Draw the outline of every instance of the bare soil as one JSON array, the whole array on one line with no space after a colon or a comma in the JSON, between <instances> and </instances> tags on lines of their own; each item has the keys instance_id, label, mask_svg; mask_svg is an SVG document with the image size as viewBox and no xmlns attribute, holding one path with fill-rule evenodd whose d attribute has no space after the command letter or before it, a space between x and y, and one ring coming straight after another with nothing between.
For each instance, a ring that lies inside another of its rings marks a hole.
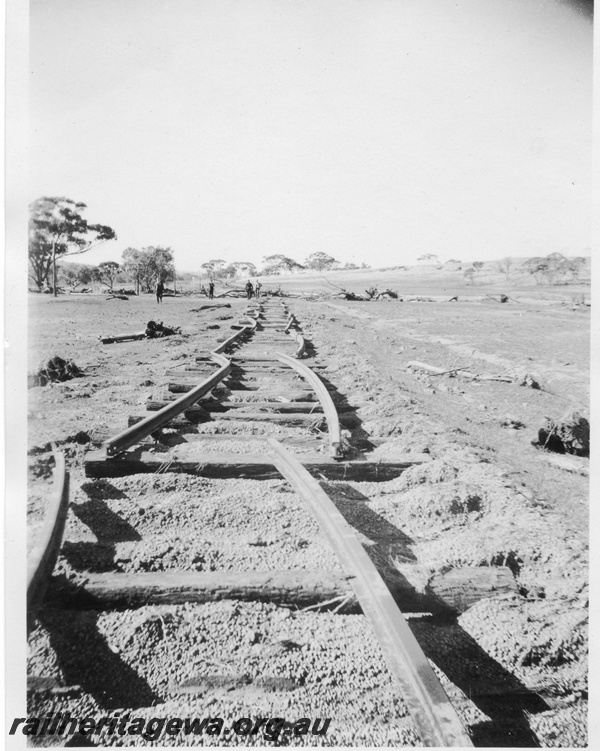
<instances>
[{"instance_id":1,"label":"bare soil","mask_svg":"<svg viewBox=\"0 0 600 751\"><path fill-rule=\"evenodd\" d=\"M288 300L302 327L311 355L327 366L320 373L357 412L360 425L347 434L348 441L373 439L373 456L388 459L410 452L428 453L432 460L389 482L329 482L324 485L386 576L403 576L420 592L432 576L462 566L508 566L516 577L518 596L485 599L445 623L414 617L409 622L478 745L582 746L586 745L588 569L588 458L556 457L533 443L545 418L557 418L570 408L589 413L589 309L554 300L496 303L482 295L453 302L354 302ZM129 414L143 414L148 397L160 399L169 380L165 371L207 353L238 319L247 301L229 299L230 308L193 312L206 298L166 298L160 307L150 295L124 301L96 295L71 295L59 297L30 296L30 370L53 355L75 361L84 377L29 390L30 495L28 509L29 545L39 529L51 480L51 442L65 449L72 478L72 504L58 573L77 578L84 569L133 571L335 567L336 563L308 514L280 481L254 482L251 494L238 483L167 474L92 481L83 476L82 459L93 443L124 428ZM287 637L304 645L297 661L273 661L273 676L302 677L288 705L313 716L333 716L332 732L310 742L321 745L416 745L418 741L400 697L394 697L378 651L363 633L360 615L328 615L331 625L310 626L316 614L295 614L278 635L243 641L252 630L262 634L271 606L244 604L230 614L225 603L204 606L144 608L134 618L117 613L76 616L77 634L94 634L91 647L102 664L115 653L131 673L126 685L140 696L136 713L188 716L255 716L246 712L292 712L262 688L216 692L207 684L197 697L178 694L156 665L163 660L177 683L206 672L211 656L221 662L212 672L222 674L224 661L233 675L260 670L253 657ZM79 684L74 698L32 694L30 710L96 711L125 706L122 686L108 701L106 682L66 656L79 642L59 635L63 616L49 609L30 639L30 674L55 676L63 685ZM181 334L166 338L101 345L97 336L141 331L150 319L181 328ZM487 376L532 376L541 389L492 380L473 380L456 373L435 376L407 367L412 360ZM141 663L136 644L152 642L157 660ZM280 435L310 436L309 428L276 428ZM196 647L189 631L194 623L207 639ZM205 433L219 433L219 421L204 425ZM240 442L252 439L241 427ZM194 524L196 508L203 522Z\"/></svg>"}]
</instances>

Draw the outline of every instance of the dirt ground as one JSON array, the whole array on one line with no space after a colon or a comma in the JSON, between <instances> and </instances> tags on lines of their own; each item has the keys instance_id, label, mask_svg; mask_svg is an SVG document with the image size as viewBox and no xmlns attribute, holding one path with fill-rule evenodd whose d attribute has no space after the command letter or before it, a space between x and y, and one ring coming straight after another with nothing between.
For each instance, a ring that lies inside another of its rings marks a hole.
<instances>
[{"instance_id":1,"label":"dirt ground","mask_svg":"<svg viewBox=\"0 0 600 751\"><path fill-rule=\"evenodd\" d=\"M432 462L407 470L399 479L380 483L329 483L331 495L351 519L358 494L379 520L402 537L403 543L385 544L386 535L357 518L356 528L369 540L369 552L422 590L432 576L462 566L508 566L516 577L518 597L482 600L446 626L443 641L426 620L411 622L414 632L467 718L469 691L476 686L478 726L473 738L478 745L503 745L489 728L504 723L527 726L543 746L582 746L586 744L588 567L588 458L555 456L532 444L546 417L558 418L569 409L589 413L589 307L572 308L569 300L532 300L501 304L479 297L455 302L355 302L287 300L309 344L309 354L327 366L322 374L357 411L359 424L347 438L374 439L374 457L392 459L397 454L428 453ZM143 414L148 397L159 398L169 380L164 371L207 353L238 319L247 301L227 299L230 307L197 311L209 301L199 297L166 298L160 307L152 296L121 300L76 294L57 297L31 295L29 311L29 370L54 355L74 360L85 376L67 382L29 389L28 405L30 492L28 507L28 544L32 543L42 518L52 471L51 442L65 449L76 498L86 483L81 467L83 457L92 444L126 427L128 415ZM181 334L162 339L100 344L98 336L141 331L150 319L181 328ZM472 380L457 374L427 375L407 366L415 360L446 369L463 368L478 375L519 377L514 381ZM386 746L390 737L367 736L361 742ZM517 385L527 373L541 388ZM43 638L34 635L33 662ZM340 734L342 745L361 745L360 735L354 743Z\"/></svg>"}]
</instances>

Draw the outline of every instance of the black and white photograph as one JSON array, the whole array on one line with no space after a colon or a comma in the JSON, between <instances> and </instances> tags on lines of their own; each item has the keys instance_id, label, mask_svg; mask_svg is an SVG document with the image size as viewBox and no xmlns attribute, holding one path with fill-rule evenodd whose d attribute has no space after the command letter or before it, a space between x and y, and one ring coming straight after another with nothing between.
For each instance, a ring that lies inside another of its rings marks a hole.
<instances>
[{"instance_id":1,"label":"black and white photograph","mask_svg":"<svg viewBox=\"0 0 600 751\"><path fill-rule=\"evenodd\" d=\"M593 201L593 0L8 0L7 128L7 211L6 334L6 742L10 748L145 746L152 747L594 747L588 715L590 400Z\"/></svg>"}]
</instances>

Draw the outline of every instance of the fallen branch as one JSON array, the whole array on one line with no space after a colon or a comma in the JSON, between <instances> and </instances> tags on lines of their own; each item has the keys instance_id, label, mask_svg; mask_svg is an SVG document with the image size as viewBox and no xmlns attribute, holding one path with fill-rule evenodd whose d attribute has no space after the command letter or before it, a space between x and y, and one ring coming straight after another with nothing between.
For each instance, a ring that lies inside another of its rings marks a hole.
<instances>
[{"instance_id":1,"label":"fallen branch","mask_svg":"<svg viewBox=\"0 0 600 751\"><path fill-rule=\"evenodd\" d=\"M126 334L105 337L101 335L98 337L103 344L113 343L117 342L133 340L137 340L141 339L146 338L146 334L144 330L143 332L137 332Z\"/></svg>"},{"instance_id":2,"label":"fallen branch","mask_svg":"<svg viewBox=\"0 0 600 751\"><path fill-rule=\"evenodd\" d=\"M433 372L429 375L433 376L442 375L466 370L468 366L462 366L460 367L455 367L448 370L440 371L442 372Z\"/></svg>"},{"instance_id":3,"label":"fallen branch","mask_svg":"<svg viewBox=\"0 0 600 751\"><path fill-rule=\"evenodd\" d=\"M426 371L431 375L441 375L454 372L461 370L465 370L469 366L454 367L448 370L417 361L412 361L406 364L408 368L414 368Z\"/></svg>"},{"instance_id":4,"label":"fallen branch","mask_svg":"<svg viewBox=\"0 0 600 751\"><path fill-rule=\"evenodd\" d=\"M325 280L326 283L335 288L342 291L344 293L346 293L346 290L344 288L334 284L328 280L325 276L321 275L321 278Z\"/></svg>"},{"instance_id":5,"label":"fallen branch","mask_svg":"<svg viewBox=\"0 0 600 751\"><path fill-rule=\"evenodd\" d=\"M473 379L485 381L494 381L510 383L514 382L514 379L509 376L493 375L474 375Z\"/></svg>"},{"instance_id":6,"label":"fallen branch","mask_svg":"<svg viewBox=\"0 0 600 751\"><path fill-rule=\"evenodd\" d=\"M223 303L221 304L213 304L201 305L200 307L192 309L188 312L200 312L207 309L226 308L231 308L231 303Z\"/></svg>"}]
</instances>

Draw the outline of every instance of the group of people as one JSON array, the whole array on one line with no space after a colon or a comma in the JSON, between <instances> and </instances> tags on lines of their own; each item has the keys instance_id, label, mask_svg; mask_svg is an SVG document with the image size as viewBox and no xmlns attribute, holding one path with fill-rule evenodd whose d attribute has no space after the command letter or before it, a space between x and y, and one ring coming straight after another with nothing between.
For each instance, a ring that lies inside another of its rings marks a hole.
<instances>
[{"instance_id":1,"label":"group of people","mask_svg":"<svg viewBox=\"0 0 600 751\"><path fill-rule=\"evenodd\" d=\"M255 286L253 286L250 280L248 280L245 287L247 298L250 299L254 296L259 299L261 292L261 284L258 280Z\"/></svg>"},{"instance_id":2,"label":"group of people","mask_svg":"<svg viewBox=\"0 0 600 751\"><path fill-rule=\"evenodd\" d=\"M258 299L261 295L261 283L257 280L255 285L252 284L250 280L248 280L245 286L246 295L249 300L254 296ZM159 279L156 285L156 293L157 303L162 303L165 288L163 281ZM215 286L214 280L210 279L208 286L208 295L209 299L213 299Z\"/></svg>"}]
</instances>

